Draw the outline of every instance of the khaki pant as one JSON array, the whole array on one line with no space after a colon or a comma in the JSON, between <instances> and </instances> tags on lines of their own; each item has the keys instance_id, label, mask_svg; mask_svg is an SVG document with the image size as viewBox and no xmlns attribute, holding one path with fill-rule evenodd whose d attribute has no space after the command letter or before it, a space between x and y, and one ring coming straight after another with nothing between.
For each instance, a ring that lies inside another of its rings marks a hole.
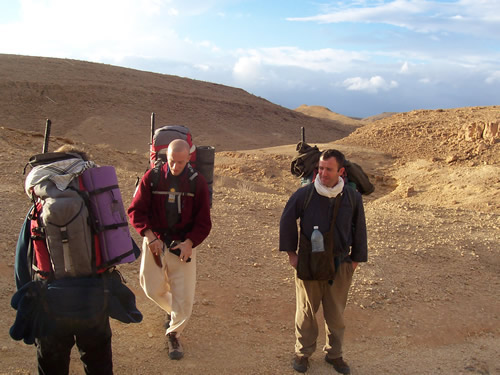
<instances>
[{"instance_id":1,"label":"khaki pant","mask_svg":"<svg viewBox=\"0 0 500 375\"><path fill-rule=\"evenodd\" d=\"M194 250L189 263L181 262L179 257L165 250L162 260L163 268L160 268L155 262L152 254L148 247L146 239L144 239L142 249L142 255L140 271L140 283L146 295L165 311L171 315L171 319L170 326L166 333L175 332L177 337L179 337L192 313L195 292L196 276L196 251Z\"/></svg>"},{"instance_id":2,"label":"khaki pant","mask_svg":"<svg viewBox=\"0 0 500 375\"><path fill-rule=\"evenodd\" d=\"M351 262L343 262L338 269L334 283L331 285L326 281L307 281L301 280L295 277L296 291L296 305L295 328L296 338L295 351L297 355L308 357L316 350L316 344L318 333L318 326L316 318L316 314L321 303L322 304L325 322L326 340L324 350L330 358L334 359L342 356L342 346L345 328L343 314L346 306L348 293L352 281L353 271Z\"/></svg>"}]
</instances>

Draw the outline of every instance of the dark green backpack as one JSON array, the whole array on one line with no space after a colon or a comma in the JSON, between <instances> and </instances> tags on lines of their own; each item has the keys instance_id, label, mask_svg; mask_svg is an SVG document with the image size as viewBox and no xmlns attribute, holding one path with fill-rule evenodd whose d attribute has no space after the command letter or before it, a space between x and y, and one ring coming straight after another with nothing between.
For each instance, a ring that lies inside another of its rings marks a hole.
<instances>
[{"instance_id":1,"label":"dark green backpack","mask_svg":"<svg viewBox=\"0 0 500 375\"><path fill-rule=\"evenodd\" d=\"M371 194L375 189L375 187L370 181L368 177L361 167L361 166L353 162L346 159L344 163L345 172L346 176L342 176L347 179L346 183L352 183L356 186L353 187L362 194L367 195Z\"/></svg>"}]
</instances>

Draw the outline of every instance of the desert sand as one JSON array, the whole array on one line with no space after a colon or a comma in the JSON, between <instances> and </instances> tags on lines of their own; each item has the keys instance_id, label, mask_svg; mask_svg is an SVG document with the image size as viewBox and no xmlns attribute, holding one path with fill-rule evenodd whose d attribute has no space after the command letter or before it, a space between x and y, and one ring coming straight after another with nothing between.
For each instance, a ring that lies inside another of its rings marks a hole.
<instances>
[{"instance_id":1,"label":"desert sand","mask_svg":"<svg viewBox=\"0 0 500 375\"><path fill-rule=\"evenodd\" d=\"M299 180L289 172L302 125L306 130L306 141L321 148L337 148L363 167L377 188L373 194L363 197L367 219L369 260L356 270L346 312L345 356L354 374L500 374L500 144L499 140L500 106L426 110L384 115L368 121L348 118L329 109L307 104L291 111L236 88L182 78L72 60L0 55L1 234L0 249L0 374L36 374L36 347L12 340L8 333L16 315L9 302L14 291L14 254L18 233L31 202L23 191L23 168L32 154L41 153L45 119L50 118L53 124L50 151L67 142L86 148L99 165L115 165L126 206L130 203L137 177L142 176L148 164L148 144L151 111L157 114L157 125L183 124L191 128L195 144L216 146L212 233L198 249L198 280L193 317L182 338L186 354L181 361L169 361L163 327L164 313L145 297L138 283L140 261L119 266L144 316L143 323L128 325L112 320L115 374L295 374L290 364L293 353L295 300L293 273L286 255L278 252L278 224L283 207L291 193L299 187ZM308 374L331 374L335 371L323 359L324 332L320 315L320 337ZM72 353L71 374L84 374L76 348Z\"/></svg>"}]
</instances>

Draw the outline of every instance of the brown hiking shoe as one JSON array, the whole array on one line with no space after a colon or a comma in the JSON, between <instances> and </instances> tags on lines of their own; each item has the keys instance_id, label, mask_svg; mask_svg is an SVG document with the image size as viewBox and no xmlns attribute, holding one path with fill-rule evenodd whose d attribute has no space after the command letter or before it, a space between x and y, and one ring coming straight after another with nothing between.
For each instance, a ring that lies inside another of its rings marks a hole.
<instances>
[{"instance_id":1,"label":"brown hiking shoe","mask_svg":"<svg viewBox=\"0 0 500 375\"><path fill-rule=\"evenodd\" d=\"M169 354L168 354L170 359L175 360L180 360L183 356L184 354L182 346L179 341L177 337L175 332L170 332L172 333L167 334L167 339Z\"/></svg>"},{"instance_id":2,"label":"brown hiking shoe","mask_svg":"<svg viewBox=\"0 0 500 375\"><path fill-rule=\"evenodd\" d=\"M307 371L308 365L308 357L295 355L295 356L292 362L292 366L296 372L304 373Z\"/></svg>"},{"instance_id":3,"label":"brown hiking shoe","mask_svg":"<svg viewBox=\"0 0 500 375\"><path fill-rule=\"evenodd\" d=\"M348 364L344 361L342 357L337 358L333 359L329 358L327 354L325 357L325 361L330 364L332 364L334 368L338 373L345 374L350 374L350 368Z\"/></svg>"}]
</instances>

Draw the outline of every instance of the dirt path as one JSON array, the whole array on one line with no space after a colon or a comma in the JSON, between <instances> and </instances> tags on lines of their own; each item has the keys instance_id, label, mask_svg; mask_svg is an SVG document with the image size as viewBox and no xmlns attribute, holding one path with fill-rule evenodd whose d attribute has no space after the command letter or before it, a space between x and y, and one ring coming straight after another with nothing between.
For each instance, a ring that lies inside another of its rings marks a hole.
<instances>
[{"instance_id":1,"label":"dirt path","mask_svg":"<svg viewBox=\"0 0 500 375\"><path fill-rule=\"evenodd\" d=\"M364 162L377 186L376 192L365 199L369 239L369 262L360 266L356 272L346 313L347 323L345 354L354 374L500 374L499 298L500 277L499 214L493 209L479 211L452 204L453 190L441 198L443 204L420 202L402 186L403 171L393 158L373 150ZM293 148L220 153L217 157L212 234L198 249L198 282L193 317L183 336L186 358L177 362L168 360L163 329L164 314L144 296L138 284L139 262L119 267L137 296L137 303L144 316L142 324L126 325L112 320L115 374L294 374L290 361L293 353L295 304L293 274L286 257L277 251L279 217L288 197L297 188L297 181L288 171ZM9 339L8 330L14 319L14 311L9 304L13 291L13 256L17 233L29 204L22 190L22 163L14 160L16 140L3 131L1 168L2 192L0 216L2 224L0 274L0 374L34 374L36 369L35 348ZM143 156L93 148L92 153L96 160L104 158L117 168L123 195L130 201L135 177L143 172ZM325 338L321 329L317 352L312 356L309 374L333 374L333 369L324 362L321 350ZM72 374L84 374L75 349L71 366ZM338 145L348 156L360 158L359 149L353 146ZM418 186L406 172L405 184ZM22 146L34 147L37 141ZM473 173L464 169L460 174Z\"/></svg>"}]
</instances>

